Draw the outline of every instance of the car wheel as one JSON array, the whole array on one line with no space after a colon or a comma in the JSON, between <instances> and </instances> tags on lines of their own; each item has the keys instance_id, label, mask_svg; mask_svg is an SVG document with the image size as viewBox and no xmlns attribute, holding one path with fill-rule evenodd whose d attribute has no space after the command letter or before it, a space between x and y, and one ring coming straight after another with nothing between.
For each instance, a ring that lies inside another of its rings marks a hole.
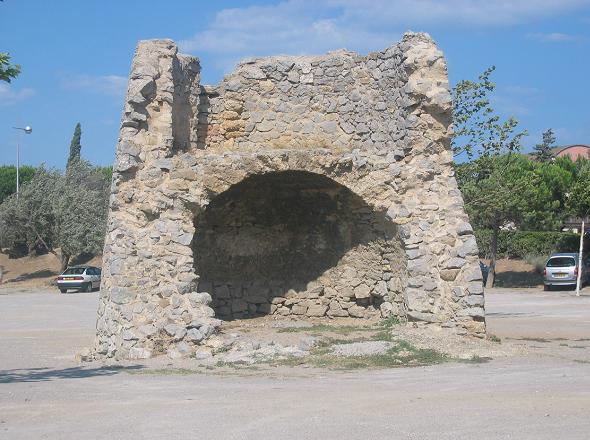
<instances>
[{"instance_id":1,"label":"car wheel","mask_svg":"<svg viewBox=\"0 0 590 440\"><path fill-rule=\"evenodd\" d=\"M60 287L59 291L63 294L67 292L67 289L61 289Z\"/></svg>"},{"instance_id":2,"label":"car wheel","mask_svg":"<svg viewBox=\"0 0 590 440\"><path fill-rule=\"evenodd\" d=\"M92 284L91 282L88 282L84 290L84 292L91 292L93 291Z\"/></svg>"},{"instance_id":3,"label":"car wheel","mask_svg":"<svg viewBox=\"0 0 590 440\"><path fill-rule=\"evenodd\" d=\"M549 285L544 285L544 291L549 291L551 290L551 286Z\"/></svg>"}]
</instances>

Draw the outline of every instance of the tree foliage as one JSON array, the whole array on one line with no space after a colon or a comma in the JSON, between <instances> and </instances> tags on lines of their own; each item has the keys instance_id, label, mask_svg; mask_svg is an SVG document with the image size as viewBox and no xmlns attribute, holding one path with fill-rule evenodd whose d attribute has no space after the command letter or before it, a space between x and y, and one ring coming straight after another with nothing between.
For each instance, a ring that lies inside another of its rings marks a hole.
<instances>
[{"instance_id":1,"label":"tree foliage","mask_svg":"<svg viewBox=\"0 0 590 440\"><path fill-rule=\"evenodd\" d=\"M501 226L513 219L523 202L518 195L513 195L514 189L512 185L524 186L527 182L521 179L516 168L512 167L513 161L518 159L522 138L527 135L526 130L519 130L517 119L510 117L503 121L491 106L490 95L495 89L495 85L490 78L496 67L492 66L484 71L477 81L462 80L453 89L453 124L455 134L452 141L452 146L455 156L464 154L468 159L479 158L461 170L465 173L459 176L467 209L476 221L492 229L493 233L490 252L492 256L488 278L488 285L493 286L495 275L495 261L497 238Z\"/></svg>"},{"instance_id":2,"label":"tree foliage","mask_svg":"<svg viewBox=\"0 0 590 440\"><path fill-rule=\"evenodd\" d=\"M553 158L553 154L552 149L555 148L556 138L552 129L550 128L542 134L542 141L540 144L536 144L534 148L533 156L537 161L542 162L549 162Z\"/></svg>"},{"instance_id":3,"label":"tree foliage","mask_svg":"<svg viewBox=\"0 0 590 440\"><path fill-rule=\"evenodd\" d=\"M20 73L21 69L20 65L10 65L10 55L5 52L0 52L0 81L4 81L10 83L12 79L17 77Z\"/></svg>"},{"instance_id":4,"label":"tree foliage","mask_svg":"<svg viewBox=\"0 0 590 440\"><path fill-rule=\"evenodd\" d=\"M70 145L69 154L67 165L69 167L72 163L80 160L81 154L81 124L78 122L76 125Z\"/></svg>"},{"instance_id":5,"label":"tree foliage","mask_svg":"<svg viewBox=\"0 0 590 440\"><path fill-rule=\"evenodd\" d=\"M452 142L453 151L455 156L463 154L469 159L480 156L500 155L520 150L522 137L527 136L527 130L518 130L518 122L513 116L503 121L492 107L490 101L490 95L495 89L495 85L490 78L496 67L492 66L484 71L479 77L479 81L462 80L452 89L453 101L453 118L454 136Z\"/></svg>"},{"instance_id":6,"label":"tree foliage","mask_svg":"<svg viewBox=\"0 0 590 440\"><path fill-rule=\"evenodd\" d=\"M41 167L30 182L22 186L19 200L13 195L7 198L0 207L0 244L4 247L14 248L25 246L30 251L42 248L57 255L56 250L60 248L62 267L66 267L71 257L87 253L96 254L102 250L106 224L109 183L103 174L81 159L72 163L63 174L56 170Z\"/></svg>"},{"instance_id":7,"label":"tree foliage","mask_svg":"<svg viewBox=\"0 0 590 440\"><path fill-rule=\"evenodd\" d=\"M15 193L16 189L16 166L0 166L0 204L9 196ZM36 171L36 168L31 166L21 166L19 170L19 178L21 185L30 181L33 177Z\"/></svg>"},{"instance_id":8,"label":"tree foliage","mask_svg":"<svg viewBox=\"0 0 590 440\"><path fill-rule=\"evenodd\" d=\"M573 169L573 175L571 187L569 189L570 193L568 198L567 205L571 214L580 217L585 217L590 215L590 161L582 158L576 161L576 165Z\"/></svg>"}]
</instances>

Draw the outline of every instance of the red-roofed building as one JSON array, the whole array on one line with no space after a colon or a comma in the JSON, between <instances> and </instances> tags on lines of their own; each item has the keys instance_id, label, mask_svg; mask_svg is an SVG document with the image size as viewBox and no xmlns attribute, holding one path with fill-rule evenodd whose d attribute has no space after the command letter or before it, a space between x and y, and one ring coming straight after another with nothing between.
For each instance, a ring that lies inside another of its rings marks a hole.
<instances>
[{"instance_id":1,"label":"red-roofed building","mask_svg":"<svg viewBox=\"0 0 590 440\"><path fill-rule=\"evenodd\" d=\"M574 161L581 157L588 159L590 159L590 146L580 144L570 145L570 146L554 148L553 151L555 157L563 157L568 156L573 161Z\"/></svg>"}]
</instances>

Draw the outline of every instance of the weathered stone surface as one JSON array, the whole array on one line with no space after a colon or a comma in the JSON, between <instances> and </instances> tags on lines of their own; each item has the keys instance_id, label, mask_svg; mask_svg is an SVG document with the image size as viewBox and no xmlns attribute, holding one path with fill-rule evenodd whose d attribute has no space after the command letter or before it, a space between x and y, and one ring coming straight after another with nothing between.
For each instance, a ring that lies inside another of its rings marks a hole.
<instances>
[{"instance_id":1,"label":"weathered stone surface","mask_svg":"<svg viewBox=\"0 0 590 440\"><path fill-rule=\"evenodd\" d=\"M328 307L324 305L319 305L315 304L310 306L309 306L306 312L306 315L312 317L320 317L325 315L328 309Z\"/></svg>"},{"instance_id":2,"label":"weathered stone surface","mask_svg":"<svg viewBox=\"0 0 590 440\"><path fill-rule=\"evenodd\" d=\"M298 316L365 317L382 314L440 323L476 333L485 331L482 303L481 279L473 231L467 219L451 166L450 137L451 106L445 59L426 34L407 33L400 43L366 57L344 50L321 56L273 57L246 61L215 86L201 86L199 60L179 54L172 40L140 41L133 61L114 168L95 350L98 356L140 358L158 352L174 357L187 355L214 334L220 322L213 318L245 318L267 313Z\"/></svg>"}]
</instances>

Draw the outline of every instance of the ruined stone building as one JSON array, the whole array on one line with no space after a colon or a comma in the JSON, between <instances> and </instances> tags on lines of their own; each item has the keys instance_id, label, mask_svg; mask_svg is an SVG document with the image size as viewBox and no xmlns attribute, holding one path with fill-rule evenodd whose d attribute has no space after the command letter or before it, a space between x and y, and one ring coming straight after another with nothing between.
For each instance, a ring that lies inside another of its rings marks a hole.
<instances>
[{"instance_id":1,"label":"ruined stone building","mask_svg":"<svg viewBox=\"0 0 590 440\"><path fill-rule=\"evenodd\" d=\"M483 290L475 240L453 173L450 146L451 101L445 59L428 35L407 33L398 44L366 56L343 50L320 56L262 58L243 61L216 86L201 85L199 59L179 54L172 40L140 41L132 64L114 168L95 349L98 356L145 357L171 349L187 354L215 332L221 321L269 314L298 317L397 317L455 328L457 332L482 335L485 330Z\"/></svg>"}]
</instances>

